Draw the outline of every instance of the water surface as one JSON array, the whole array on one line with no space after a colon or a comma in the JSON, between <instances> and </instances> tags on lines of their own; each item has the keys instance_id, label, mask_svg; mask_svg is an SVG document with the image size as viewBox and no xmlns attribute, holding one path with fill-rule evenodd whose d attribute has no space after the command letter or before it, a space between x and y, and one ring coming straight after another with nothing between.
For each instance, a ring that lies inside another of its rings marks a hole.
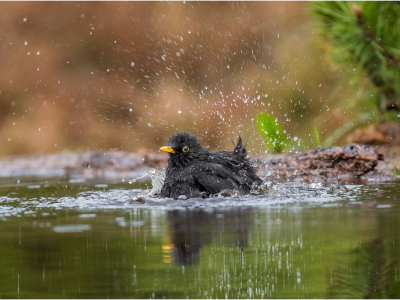
<instances>
[{"instance_id":1,"label":"water surface","mask_svg":"<svg viewBox=\"0 0 400 300\"><path fill-rule=\"evenodd\" d=\"M147 181L133 184L96 182L77 179L59 179L25 178L16 182L14 178L0 181L0 246L1 298L260 298L400 298L400 192L397 181L383 184L355 185L283 184L270 186L271 190L267 195L180 200L154 198L147 195L151 186Z\"/></svg>"}]
</instances>

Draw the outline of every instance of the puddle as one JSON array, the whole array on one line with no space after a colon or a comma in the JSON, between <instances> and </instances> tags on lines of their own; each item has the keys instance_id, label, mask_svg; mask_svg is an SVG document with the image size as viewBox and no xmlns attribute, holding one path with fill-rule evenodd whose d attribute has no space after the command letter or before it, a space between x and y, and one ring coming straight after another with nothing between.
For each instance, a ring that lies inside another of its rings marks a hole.
<instances>
[{"instance_id":1,"label":"puddle","mask_svg":"<svg viewBox=\"0 0 400 300\"><path fill-rule=\"evenodd\" d=\"M288 183L280 184L269 184L269 192L265 194L230 197L217 196L205 199L171 199L152 196L153 190L149 182L116 183L34 178L18 178L0 185L0 250L3 258L0 262L6 288L1 291L1 297L10 298L209 298L398 298L400 294L398 275L400 271L399 207L400 191L397 182L373 185L307 184ZM381 279L383 283L376 289L373 283ZM40 188L28 188L37 184Z\"/></svg>"}]
</instances>

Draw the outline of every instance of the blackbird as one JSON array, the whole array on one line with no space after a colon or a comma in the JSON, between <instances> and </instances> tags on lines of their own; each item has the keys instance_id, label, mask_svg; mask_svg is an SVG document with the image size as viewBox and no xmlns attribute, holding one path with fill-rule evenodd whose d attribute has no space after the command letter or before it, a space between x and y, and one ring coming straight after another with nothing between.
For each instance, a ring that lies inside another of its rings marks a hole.
<instances>
[{"instance_id":1,"label":"blackbird","mask_svg":"<svg viewBox=\"0 0 400 300\"><path fill-rule=\"evenodd\" d=\"M161 191L160 196L165 197L177 198L182 195L188 198L199 197L205 198L218 193L224 190L235 190L242 194L248 194L252 188L261 185L262 181L256 174L247 157L245 145L243 148L240 135L237 144L232 152L228 151L209 152L208 150L202 147L196 137L189 133L183 132L172 134L167 147L161 147L160 150L169 153L169 158L165 181Z\"/></svg>"}]
</instances>

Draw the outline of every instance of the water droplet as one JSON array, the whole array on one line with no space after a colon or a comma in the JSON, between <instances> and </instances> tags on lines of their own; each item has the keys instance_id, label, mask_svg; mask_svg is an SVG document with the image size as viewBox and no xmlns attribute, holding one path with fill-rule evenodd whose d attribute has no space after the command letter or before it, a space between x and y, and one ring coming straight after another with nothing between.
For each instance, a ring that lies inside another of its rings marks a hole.
<instances>
[{"instance_id":1,"label":"water droplet","mask_svg":"<svg viewBox=\"0 0 400 300\"><path fill-rule=\"evenodd\" d=\"M178 110L178 114L181 114L183 112L180 110Z\"/></svg>"},{"instance_id":2,"label":"water droplet","mask_svg":"<svg viewBox=\"0 0 400 300\"><path fill-rule=\"evenodd\" d=\"M27 18L25 18L27 17L23 18L23 22L27 22Z\"/></svg>"},{"instance_id":3,"label":"water droplet","mask_svg":"<svg viewBox=\"0 0 400 300\"><path fill-rule=\"evenodd\" d=\"M135 65L135 63L133 61L130 63L131 67L134 67Z\"/></svg>"},{"instance_id":4,"label":"water droplet","mask_svg":"<svg viewBox=\"0 0 400 300\"><path fill-rule=\"evenodd\" d=\"M39 131L41 131L41 128L38 128Z\"/></svg>"},{"instance_id":5,"label":"water droplet","mask_svg":"<svg viewBox=\"0 0 400 300\"><path fill-rule=\"evenodd\" d=\"M38 50L37 55L40 55L40 51L39 52Z\"/></svg>"},{"instance_id":6,"label":"water droplet","mask_svg":"<svg viewBox=\"0 0 400 300\"><path fill-rule=\"evenodd\" d=\"M28 42L26 41L25 40L24 45L28 45Z\"/></svg>"},{"instance_id":7,"label":"water droplet","mask_svg":"<svg viewBox=\"0 0 400 300\"><path fill-rule=\"evenodd\" d=\"M149 127L153 127L151 123L149 121L148 126Z\"/></svg>"}]
</instances>

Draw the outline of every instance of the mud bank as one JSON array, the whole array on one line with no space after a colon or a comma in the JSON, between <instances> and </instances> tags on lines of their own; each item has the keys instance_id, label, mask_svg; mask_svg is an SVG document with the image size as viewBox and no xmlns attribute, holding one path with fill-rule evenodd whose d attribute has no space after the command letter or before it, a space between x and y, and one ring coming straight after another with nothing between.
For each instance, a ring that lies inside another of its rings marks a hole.
<instances>
[{"instance_id":1,"label":"mud bank","mask_svg":"<svg viewBox=\"0 0 400 300\"><path fill-rule=\"evenodd\" d=\"M382 181L395 179L395 169L400 169L400 157L398 147L372 146L357 144L350 144L346 146L321 149L317 148L308 151L275 155L250 156L260 175L265 179L278 182L291 181L322 182L327 181ZM51 154L30 156L18 156L0 159L0 177L37 176L51 177L58 176L94 178L109 180L133 179L140 176L145 172L153 168L163 173L167 165L168 155L141 150L135 153L119 151L72 153Z\"/></svg>"}]
</instances>

